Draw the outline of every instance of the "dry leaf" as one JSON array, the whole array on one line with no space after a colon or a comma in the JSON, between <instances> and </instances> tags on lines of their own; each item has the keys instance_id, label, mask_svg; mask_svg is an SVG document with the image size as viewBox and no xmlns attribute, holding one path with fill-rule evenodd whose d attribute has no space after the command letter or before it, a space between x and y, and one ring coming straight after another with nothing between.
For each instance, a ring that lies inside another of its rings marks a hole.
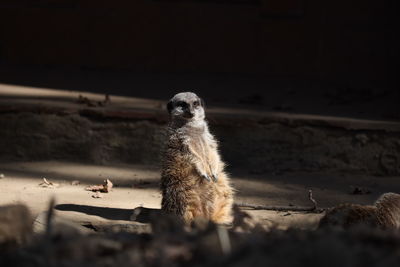
<instances>
[{"instance_id":1,"label":"dry leaf","mask_svg":"<svg viewBox=\"0 0 400 267\"><path fill-rule=\"evenodd\" d=\"M102 185L95 185L86 187L85 190L89 191L98 192L106 193L110 192L113 186L113 183L108 179L106 179Z\"/></svg>"}]
</instances>

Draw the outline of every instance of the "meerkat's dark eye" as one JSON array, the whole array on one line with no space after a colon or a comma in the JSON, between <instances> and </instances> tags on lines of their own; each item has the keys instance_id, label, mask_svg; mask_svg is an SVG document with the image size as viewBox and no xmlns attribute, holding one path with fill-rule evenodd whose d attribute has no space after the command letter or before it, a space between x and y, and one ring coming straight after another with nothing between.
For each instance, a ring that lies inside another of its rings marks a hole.
<instances>
[{"instance_id":1,"label":"meerkat's dark eye","mask_svg":"<svg viewBox=\"0 0 400 267\"><path fill-rule=\"evenodd\" d=\"M200 103L198 102L200 101L194 101L193 104L194 107L198 107Z\"/></svg>"},{"instance_id":2,"label":"meerkat's dark eye","mask_svg":"<svg viewBox=\"0 0 400 267\"><path fill-rule=\"evenodd\" d=\"M186 102L180 101L176 103L176 107L177 106L184 108L187 108L188 104Z\"/></svg>"}]
</instances>

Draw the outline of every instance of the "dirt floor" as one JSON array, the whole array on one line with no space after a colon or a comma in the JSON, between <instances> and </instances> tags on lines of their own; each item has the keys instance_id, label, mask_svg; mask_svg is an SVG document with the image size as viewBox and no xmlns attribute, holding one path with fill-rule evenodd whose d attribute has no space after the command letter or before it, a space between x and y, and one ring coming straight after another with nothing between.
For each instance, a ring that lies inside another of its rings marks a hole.
<instances>
[{"instance_id":1,"label":"dirt floor","mask_svg":"<svg viewBox=\"0 0 400 267\"><path fill-rule=\"evenodd\" d=\"M47 231L47 213L51 199L55 200L54 220L79 232L78 236L102 232L111 232L119 236L108 236L98 242L99 235L88 239L101 246L100 250L93 250L93 257L113 251L125 252L132 244L125 243L123 232L136 234L154 232L157 227L148 217L132 217L135 208L143 207L152 212L159 210L161 201L159 190L160 169L159 164L166 119L165 102L157 100L111 96L111 102L103 95L80 92L27 88L0 84L0 207L20 203L26 205L32 214L35 234L42 234ZM210 127L220 141L222 157L226 160L233 185L236 190L235 203L240 204L311 207L307 192L311 189L319 208L328 208L345 202L371 205L383 192L400 192L400 123L392 121L361 120L348 118L235 109L214 107L209 109ZM336 247L338 254L343 254L354 243L341 235L328 234L331 239L324 244L325 232L309 232L315 230L323 213L242 209L252 217L252 224L259 224L265 229L274 229L267 238L288 244L297 239L302 246L315 240L314 250ZM217 234L219 241L225 233L211 225L211 232L201 230L192 236L183 235L190 248L190 256L178 253L184 262L200 260L191 253L204 253L196 238L210 240L207 233ZM230 231L230 235L250 253L246 260L256 260L260 251L251 245L255 237L259 245L273 251L273 243L257 239L256 235L234 237L236 233ZM142 236L129 236L145 247L149 245L149 254L143 254L146 262L153 266L163 265L150 255L154 245L174 237L174 230L168 229L167 235L154 243ZM398 243L386 234L371 232L354 233L359 240L374 240L373 246L388 242ZM102 184L106 178L113 182L113 189L107 193L95 193L84 189L88 186ZM21 251L10 257L10 263L19 259L42 252L28 247L28 251ZM279 231L289 229L305 230L308 232L284 235ZM63 238L52 241L55 247L65 251ZM357 256L357 265L352 265L352 255L344 266L364 266ZM58 266L59 258L51 264L38 263L34 266ZM384 267L398 261L394 255ZM162 253L175 255L176 247ZM366 249L357 247L359 253L371 253ZM316 266L322 264L324 259L316 258ZM278 253L272 253L273 260L279 261ZM4 226L4 218L0 218L0 231ZM376 258L384 257L384 252L378 251ZM211 261L212 266L220 265L221 261ZM224 260L236 262L233 258L225 257ZM292 253L295 247L288 248L287 253ZM36 242L51 242L45 238ZM6 226L0 236L8 232ZM138 262L131 258L128 262Z\"/></svg>"},{"instance_id":2,"label":"dirt floor","mask_svg":"<svg viewBox=\"0 0 400 267\"><path fill-rule=\"evenodd\" d=\"M152 166L136 165L123 165L113 166L95 165L56 161L47 161L43 162L31 162L7 163L0 164L0 169L3 175L0 181L0 205L12 203L24 203L29 207L35 216L47 210L50 199L54 197L59 208L56 213L61 217L81 225L89 223L129 224L130 217L133 209L140 206L159 209L161 198L158 188L160 171ZM233 184L237 191L235 203L248 203L260 205L276 205L285 206L289 205L306 206L312 205L308 199L308 189L312 189L314 197L317 201L320 207L330 207L345 202L365 204L370 204L381 194L385 192L400 192L400 184L397 177L390 177L358 176L355 182L355 176L298 173L292 174L269 176L254 175L247 177L232 175ZM247 210L259 222L268 226L275 225L282 229L293 227L305 229L314 229L317 225L321 214L309 214L302 212L281 212L257 210ZM115 185L110 193L101 193L100 198L93 192L84 189L91 185L102 184L104 179L110 179ZM43 184L43 178L55 184L54 186Z\"/></svg>"},{"instance_id":3,"label":"dirt floor","mask_svg":"<svg viewBox=\"0 0 400 267\"><path fill-rule=\"evenodd\" d=\"M162 148L164 126L167 120L164 102L158 100L111 96L107 102L105 96L91 93L43 89L6 85L0 85L0 132L1 138L0 173L4 175L0 180L0 205L19 201L27 204L36 216L46 210L50 197L54 196L63 209L57 213L79 223L130 218L125 214L113 218L112 214L125 213L136 207L160 208L160 196L158 191L160 152ZM390 191L400 192L400 158L399 141L400 123L386 121L356 120L347 118L262 112L214 107L208 110L211 128L219 140L223 157L227 162L237 193L235 202L266 205L289 205L306 206L311 204L307 198L307 191L311 188L320 207L330 207L343 202L370 204L382 193ZM295 225L301 228L312 228L316 226L321 214L304 214L292 212L248 211L265 225L275 224L282 228ZM94 193L84 190L85 186L102 183L108 177L115 185L112 192L102 194L100 198L94 198ZM44 178L58 184L54 187L43 187L39 185ZM79 185L71 185L71 181L79 181Z\"/></svg>"}]
</instances>

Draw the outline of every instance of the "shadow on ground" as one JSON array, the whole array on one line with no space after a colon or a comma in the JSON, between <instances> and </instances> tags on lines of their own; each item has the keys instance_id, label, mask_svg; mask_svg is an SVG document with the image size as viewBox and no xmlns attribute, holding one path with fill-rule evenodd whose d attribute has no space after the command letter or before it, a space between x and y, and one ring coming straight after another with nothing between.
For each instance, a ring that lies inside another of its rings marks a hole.
<instances>
[{"instance_id":1,"label":"shadow on ground","mask_svg":"<svg viewBox=\"0 0 400 267\"><path fill-rule=\"evenodd\" d=\"M88 215L92 215L101 217L110 220L116 220L133 221L143 223L149 223L151 219L161 214L161 210L159 209L146 208L142 207L137 207L133 209L110 208L106 207L91 206L87 205L67 204L60 204L55 206L55 210L66 211L70 211L84 213Z\"/></svg>"}]
</instances>

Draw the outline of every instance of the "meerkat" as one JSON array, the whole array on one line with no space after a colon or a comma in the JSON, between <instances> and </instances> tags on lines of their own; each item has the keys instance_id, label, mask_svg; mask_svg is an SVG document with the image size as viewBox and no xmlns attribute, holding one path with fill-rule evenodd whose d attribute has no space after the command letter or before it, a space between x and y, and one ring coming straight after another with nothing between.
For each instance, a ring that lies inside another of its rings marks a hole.
<instances>
[{"instance_id":1,"label":"meerkat","mask_svg":"<svg viewBox=\"0 0 400 267\"><path fill-rule=\"evenodd\" d=\"M170 121L167 130L167 144L164 152L161 179L162 203L162 211L177 215L187 223L192 222L194 218L200 217L208 219L219 224L230 224L232 220L233 190L228 177L224 170L225 165L220 156L216 139L209 131L208 124L205 119L204 102L193 92L183 92L175 95L167 104L167 108L170 115Z\"/></svg>"},{"instance_id":2,"label":"meerkat","mask_svg":"<svg viewBox=\"0 0 400 267\"><path fill-rule=\"evenodd\" d=\"M349 228L349 227L362 224L374 227L378 227L384 229L400 229L400 194L392 193L385 193L379 197L373 205L343 204L328 210L321 220L319 225L320 227L331 226L337 226L345 228Z\"/></svg>"}]
</instances>

